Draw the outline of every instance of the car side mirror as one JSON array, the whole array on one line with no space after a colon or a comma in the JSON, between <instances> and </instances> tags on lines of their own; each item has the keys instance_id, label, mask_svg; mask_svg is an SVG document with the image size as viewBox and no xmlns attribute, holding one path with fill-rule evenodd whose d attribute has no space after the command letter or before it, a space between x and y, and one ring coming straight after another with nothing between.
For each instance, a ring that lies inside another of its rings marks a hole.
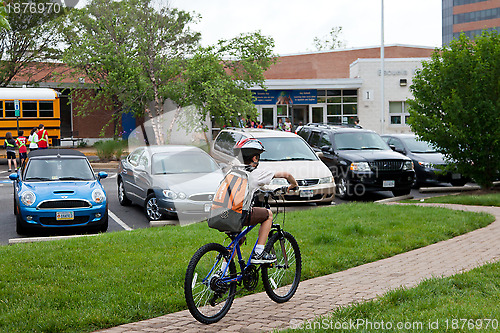
<instances>
[{"instance_id":1,"label":"car side mirror","mask_svg":"<svg viewBox=\"0 0 500 333\"><path fill-rule=\"evenodd\" d=\"M325 145L320 148L322 152L325 152L330 153L334 150L330 147L331 146Z\"/></svg>"},{"instance_id":2,"label":"car side mirror","mask_svg":"<svg viewBox=\"0 0 500 333\"><path fill-rule=\"evenodd\" d=\"M98 179L102 179L107 178L108 174L106 172L102 171L99 171L97 175Z\"/></svg>"},{"instance_id":3,"label":"car side mirror","mask_svg":"<svg viewBox=\"0 0 500 333\"><path fill-rule=\"evenodd\" d=\"M19 179L19 174L17 173L13 173L9 175L9 179L15 181Z\"/></svg>"}]
</instances>

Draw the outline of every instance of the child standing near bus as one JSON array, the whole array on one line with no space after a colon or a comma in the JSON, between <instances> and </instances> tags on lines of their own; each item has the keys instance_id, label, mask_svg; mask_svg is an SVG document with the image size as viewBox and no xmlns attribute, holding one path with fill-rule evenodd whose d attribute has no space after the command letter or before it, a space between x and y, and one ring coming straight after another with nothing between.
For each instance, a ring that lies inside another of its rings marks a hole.
<instances>
[{"instance_id":1,"label":"child standing near bus","mask_svg":"<svg viewBox=\"0 0 500 333\"><path fill-rule=\"evenodd\" d=\"M8 164L8 171L11 172L12 170L11 165L12 167L12 160L14 164L14 168L17 170L16 149L16 142L13 138L11 132L7 132L6 134L6 138L4 141L4 149L6 149Z\"/></svg>"},{"instance_id":2,"label":"child standing near bus","mask_svg":"<svg viewBox=\"0 0 500 333\"><path fill-rule=\"evenodd\" d=\"M39 128L35 127L31 130L29 137L28 138L30 152L38 149L38 137L37 135L38 129Z\"/></svg>"},{"instance_id":3,"label":"child standing near bus","mask_svg":"<svg viewBox=\"0 0 500 333\"><path fill-rule=\"evenodd\" d=\"M16 142L19 148L19 162L20 160L19 166L21 167L26 159L27 157L27 138L23 136L24 132L23 130L19 130L18 133L18 137L16 140Z\"/></svg>"},{"instance_id":4,"label":"child standing near bus","mask_svg":"<svg viewBox=\"0 0 500 333\"><path fill-rule=\"evenodd\" d=\"M47 132L45 129L43 124L40 124L38 128L39 130L37 134L38 138L38 148L41 149L47 149L48 147L48 140L49 140Z\"/></svg>"}]
</instances>

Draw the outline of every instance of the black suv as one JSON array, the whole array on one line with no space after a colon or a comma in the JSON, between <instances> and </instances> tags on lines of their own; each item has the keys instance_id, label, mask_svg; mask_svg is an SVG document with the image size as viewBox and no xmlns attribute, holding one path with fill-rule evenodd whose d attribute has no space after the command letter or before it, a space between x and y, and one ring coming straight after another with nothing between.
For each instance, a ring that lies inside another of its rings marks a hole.
<instances>
[{"instance_id":1,"label":"black suv","mask_svg":"<svg viewBox=\"0 0 500 333\"><path fill-rule=\"evenodd\" d=\"M372 131L353 127L347 127L318 124L308 124L300 129L298 134L308 142L315 151L323 153L321 159L331 170L337 185L337 195L344 199L354 195L359 196L368 191L391 191L396 196L409 194L415 177L413 163L411 159L399 153L393 151L378 134Z\"/></svg>"}]
</instances>

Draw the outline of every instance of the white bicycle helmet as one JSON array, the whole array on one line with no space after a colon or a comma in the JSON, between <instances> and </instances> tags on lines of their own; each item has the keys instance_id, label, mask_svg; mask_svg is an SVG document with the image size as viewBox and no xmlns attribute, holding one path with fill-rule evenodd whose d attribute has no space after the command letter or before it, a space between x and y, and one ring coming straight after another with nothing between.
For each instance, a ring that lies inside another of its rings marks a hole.
<instances>
[{"instance_id":1,"label":"white bicycle helmet","mask_svg":"<svg viewBox=\"0 0 500 333\"><path fill-rule=\"evenodd\" d=\"M236 144L233 149L235 156L239 156L240 154L244 158L248 156L252 156L260 154L265 151L265 149L263 145L260 141L255 138L245 138L236 143Z\"/></svg>"}]
</instances>

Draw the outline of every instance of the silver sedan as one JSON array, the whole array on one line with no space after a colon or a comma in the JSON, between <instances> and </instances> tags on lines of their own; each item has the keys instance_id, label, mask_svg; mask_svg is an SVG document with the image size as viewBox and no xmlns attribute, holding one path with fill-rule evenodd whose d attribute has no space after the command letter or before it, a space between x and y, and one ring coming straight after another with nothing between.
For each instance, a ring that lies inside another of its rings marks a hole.
<instances>
[{"instance_id":1,"label":"silver sedan","mask_svg":"<svg viewBox=\"0 0 500 333\"><path fill-rule=\"evenodd\" d=\"M137 148L121 161L117 178L118 192L118 198L121 205L137 204L143 206L145 213L149 220L155 221L167 218L178 218L181 224L201 221L207 218L213 196L224 176L223 172L216 162L209 155L199 148L188 146L166 145L168 146L150 146Z\"/></svg>"}]
</instances>

